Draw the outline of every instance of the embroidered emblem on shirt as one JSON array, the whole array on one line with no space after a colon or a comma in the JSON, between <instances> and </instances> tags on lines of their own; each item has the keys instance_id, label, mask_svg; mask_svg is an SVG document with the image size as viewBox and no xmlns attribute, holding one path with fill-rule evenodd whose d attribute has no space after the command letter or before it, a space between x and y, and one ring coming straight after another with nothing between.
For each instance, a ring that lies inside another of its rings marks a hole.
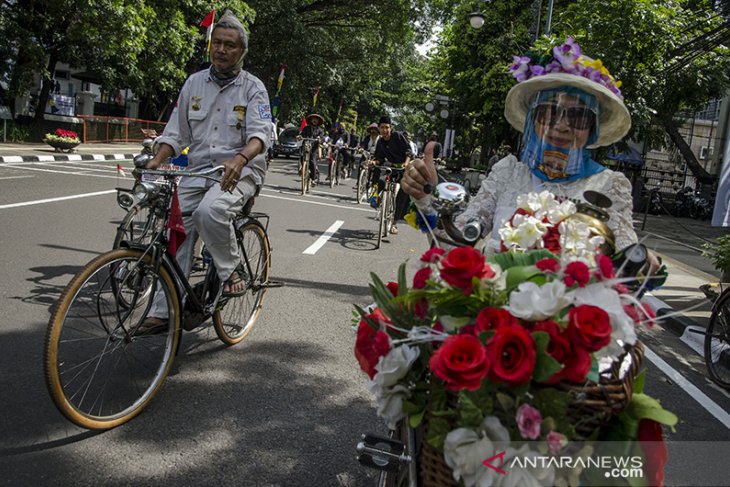
<instances>
[{"instance_id":1,"label":"embroidered emblem on shirt","mask_svg":"<svg viewBox=\"0 0 730 487\"><path fill-rule=\"evenodd\" d=\"M258 107L259 115L261 119L270 119L271 117L271 113L270 106L268 105L259 105Z\"/></svg>"},{"instance_id":2,"label":"embroidered emblem on shirt","mask_svg":"<svg viewBox=\"0 0 730 487\"><path fill-rule=\"evenodd\" d=\"M239 129L243 126L241 122L245 119L246 111L247 110L245 106L237 105L233 107L233 111L236 112L237 116L237 121L236 128Z\"/></svg>"},{"instance_id":3,"label":"embroidered emblem on shirt","mask_svg":"<svg viewBox=\"0 0 730 487\"><path fill-rule=\"evenodd\" d=\"M199 102L203 98L199 96L192 96L191 98L193 102L191 108L196 111L199 110L200 110L201 106Z\"/></svg>"}]
</instances>

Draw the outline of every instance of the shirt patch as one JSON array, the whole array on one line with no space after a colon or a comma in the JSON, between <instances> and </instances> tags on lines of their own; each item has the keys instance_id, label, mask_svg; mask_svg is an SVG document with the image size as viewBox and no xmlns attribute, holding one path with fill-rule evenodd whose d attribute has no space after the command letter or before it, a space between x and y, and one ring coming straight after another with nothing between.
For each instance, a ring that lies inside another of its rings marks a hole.
<instances>
[{"instance_id":1,"label":"shirt patch","mask_svg":"<svg viewBox=\"0 0 730 487\"><path fill-rule=\"evenodd\" d=\"M271 117L271 112L270 105L259 105L258 108L259 114L261 119L270 119Z\"/></svg>"}]
</instances>

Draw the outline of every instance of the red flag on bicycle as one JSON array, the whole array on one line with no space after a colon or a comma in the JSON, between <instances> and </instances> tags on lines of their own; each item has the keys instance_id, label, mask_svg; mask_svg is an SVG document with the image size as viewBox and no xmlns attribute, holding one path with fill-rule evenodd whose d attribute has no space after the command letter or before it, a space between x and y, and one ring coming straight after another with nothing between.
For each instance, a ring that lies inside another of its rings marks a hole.
<instances>
[{"instance_id":1,"label":"red flag on bicycle","mask_svg":"<svg viewBox=\"0 0 730 487\"><path fill-rule=\"evenodd\" d=\"M303 117L302 121L300 125L300 132L307 126L307 122L306 117L307 116Z\"/></svg>"},{"instance_id":2,"label":"red flag on bicycle","mask_svg":"<svg viewBox=\"0 0 730 487\"><path fill-rule=\"evenodd\" d=\"M167 252L170 256L175 257L177 250L182 244L186 237L186 234L181 211L179 203L177 190L176 188L173 198L172 205L170 211L170 217L167 224L168 234L168 245Z\"/></svg>"}]
</instances>

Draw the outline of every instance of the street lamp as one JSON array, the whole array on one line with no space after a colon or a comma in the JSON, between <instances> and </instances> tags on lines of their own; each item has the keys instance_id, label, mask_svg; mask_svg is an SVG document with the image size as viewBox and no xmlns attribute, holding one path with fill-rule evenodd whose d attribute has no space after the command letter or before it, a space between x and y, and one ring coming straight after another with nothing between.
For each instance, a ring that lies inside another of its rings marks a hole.
<instances>
[{"instance_id":1,"label":"street lamp","mask_svg":"<svg viewBox=\"0 0 730 487\"><path fill-rule=\"evenodd\" d=\"M485 16L481 13L480 9L480 5L483 0L477 0L477 7L476 11L469 14L469 21L471 26L475 29L480 29L484 25L485 21Z\"/></svg>"}]
</instances>

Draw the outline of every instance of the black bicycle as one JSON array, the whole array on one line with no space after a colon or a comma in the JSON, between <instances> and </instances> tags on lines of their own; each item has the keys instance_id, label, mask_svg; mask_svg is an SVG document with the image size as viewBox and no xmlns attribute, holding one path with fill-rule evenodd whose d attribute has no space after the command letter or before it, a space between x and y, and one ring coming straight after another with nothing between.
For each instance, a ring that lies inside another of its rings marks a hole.
<instances>
[{"instance_id":1,"label":"black bicycle","mask_svg":"<svg viewBox=\"0 0 730 487\"><path fill-rule=\"evenodd\" d=\"M53 401L63 415L77 425L91 429L108 429L128 421L140 413L158 391L169 371L178 350L183 329L190 330L211 319L217 336L228 345L239 343L250 332L260 313L266 291L282 284L270 281L271 251L267 233L269 215L252 211L253 197L233 219L246 289L241 295L226 296L214 265L208 264L203 279L193 285L185 277L176 260L168 254L167 224L171 216L173 198L179 177L201 177L218 181L213 175L223 168L217 167L203 172L164 170L138 170L141 175L160 178L155 182L138 182L133 189L135 199L141 204L148 204L147 219L158 219L159 223L148 225L156 229L147 242L122 240L118 247L93 259L69 283L56 304L47 329L44 351L44 364L46 383ZM154 301L167 304L168 318L152 330L145 321Z\"/></svg>"},{"instance_id":2,"label":"black bicycle","mask_svg":"<svg viewBox=\"0 0 730 487\"><path fill-rule=\"evenodd\" d=\"M711 315L704 339L704 357L710 378L717 384L723 388L730 389L730 287L726 287L714 301Z\"/></svg>"},{"instance_id":3,"label":"black bicycle","mask_svg":"<svg viewBox=\"0 0 730 487\"><path fill-rule=\"evenodd\" d=\"M380 169L380 176L382 185L382 189L377 196L378 224L378 231L376 248L380 248L383 238L388 237L395 218L395 202L398 182L403 174L403 169L381 166Z\"/></svg>"}]
</instances>

